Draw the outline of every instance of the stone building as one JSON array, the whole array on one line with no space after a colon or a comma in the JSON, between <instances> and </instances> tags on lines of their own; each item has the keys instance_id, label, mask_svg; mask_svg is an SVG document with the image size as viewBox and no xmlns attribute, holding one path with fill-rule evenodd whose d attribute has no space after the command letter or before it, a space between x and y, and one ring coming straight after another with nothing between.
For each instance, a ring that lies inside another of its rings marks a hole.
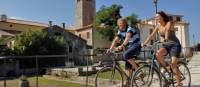
<instances>
[{"instance_id":1,"label":"stone building","mask_svg":"<svg viewBox=\"0 0 200 87\"><path fill-rule=\"evenodd\" d=\"M55 25L44 29L45 31L46 29L50 36L58 35L56 36L63 36L64 38L68 43L66 47L66 53L67 57L65 59L65 64L68 65L72 66L75 65L85 65L86 63L86 58L83 56L80 55L86 54L86 50L87 52L86 48L87 44L86 45L86 40L83 39L73 34L65 29L60 27L60 26ZM70 65L71 64L73 65Z\"/></svg>"},{"instance_id":2,"label":"stone building","mask_svg":"<svg viewBox=\"0 0 200 87\"><path fill-rule=\"evenodd\" d=\"M1 15L0 26L0 37L4 38L8 42L8 46L12 47L14 45L14 41L15 35L25 31L27 31L32 30L30 31L39 30L43 30L47 29L49 33L54 33L51 35L62 35L66 41L70 42L70 45L68 46L66 46L67 52L66 54L69 55L65 60L67 62L64 64L69 65L70 62L72 66L73 65L79 64L77 65L83 65L87 62L83 61L86 59L78 55L83 54L84 54L86 47L86 40L83 39L66 30L64 23L62 27L56 26L51 26L52 24L52 22L49 22L49 24L42 23L38 22L23 20L13 19L9 18L5 15ZM49 27L50 26L52 27Z\"/></svg>"},{"instance_id":3,"label":"stone building","mask_svg":"<svg viewBox=\"0 0 200 87\"><path fill-rule=\"evenodd\" d=\"M9 18L4 14L0 16L1 20L0 18L0 28L1 32L2 32L4 33L0 33L0 36L5 37L12 36L18 33L25 31L31 30L35 30L42 29L48 27L48 24L37 22L24 20L14 19Z\"/></svg>"},{"instance_id":4,"label":"stone building","mask_svg":"<svg viewBox=\"0 0 200 87\"><path fill-rule=\"evenodd\" d=\"M75 0L75 19L76 21L75 26L72 27L67 29L67 30L80 37L86 40L87 42L88 47L87 45L88 52L86 53L92 54L96 54L94 53L96 49L103 48L108 48L110 46L110 42L107 40L102 38L101 34L98 33L97 30L94 29L92 25L94 17L95 17L96 10L94 9L96 9L95 0ZM97 62L96 58L91 56L91 61L93 62Z\"/></svg>"}]
</instances>

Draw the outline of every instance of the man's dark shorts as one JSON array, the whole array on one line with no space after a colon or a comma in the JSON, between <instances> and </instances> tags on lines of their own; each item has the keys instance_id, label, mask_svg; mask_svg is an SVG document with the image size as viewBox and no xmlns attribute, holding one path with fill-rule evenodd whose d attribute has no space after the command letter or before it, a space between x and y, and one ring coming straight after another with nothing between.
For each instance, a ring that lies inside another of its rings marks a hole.
<instances>
[{"instance_id":1,"label":"man's dark shorts","mask_svg":"<svg viewBox=\"0 0 200 87\"><path fill-rule=\"evenodd\" d=\"M126 69L131 69L132 67L133 66L129 63L128 62L128 61L126 60L135 58L135 56L139 55L139 54L141 50L141 45L139 44L134 44L129 48L128 49L123 55L123 60L126 61L125 66Z\"/></svg>"}]
</instances>

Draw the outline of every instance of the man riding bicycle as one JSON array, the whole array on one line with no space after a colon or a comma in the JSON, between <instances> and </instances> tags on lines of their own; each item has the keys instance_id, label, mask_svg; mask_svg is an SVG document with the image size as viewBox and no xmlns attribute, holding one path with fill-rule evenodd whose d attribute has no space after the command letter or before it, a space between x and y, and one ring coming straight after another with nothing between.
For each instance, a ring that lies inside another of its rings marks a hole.
<instances>
[{"instance_id":1,"label":"man riding bicycle","mask_svg":"<svg viewBox=\"0 0 200 87\"><path fill-rule=\"evenodd\" d=\"M135 55L136 55L140 52L141 48L139 35L138 34L135 28L129 27L126 20L122 18L121 18L117 20L118 30L117 36L114 39L111 45L109 50L113 50L117 44L118 42L119 44L120 40L124 40L122 44L116 48L118 48L118 50L124 50L125 48L128 49L124 52L123 56L123 60L126 61L125 66L126 73L128 76L129 78L132 74L132 70L137 68L138 66L135 61ZM130 85L130 79L128 79L126 83L125 87L129 87Z\"/></svg>"}]
</instances>

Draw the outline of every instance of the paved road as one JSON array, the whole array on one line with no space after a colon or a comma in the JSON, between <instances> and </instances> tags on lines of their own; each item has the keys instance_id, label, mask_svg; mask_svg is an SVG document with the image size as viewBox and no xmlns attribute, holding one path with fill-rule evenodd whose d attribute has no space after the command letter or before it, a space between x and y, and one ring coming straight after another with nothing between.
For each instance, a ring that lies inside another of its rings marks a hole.
<instances>
[{"instance_id":1,"label":"paved road","mask_svg":"<svg viewBox=\"0 0 200 87\"><path fill-rule=\"evenodd\" d=\"M191 87L200 87L200 52L198 52L198 53L194 55L188 65L189 69L190 67L191 77L192 75L191 80L192 78L192 83Z\"/></svg>"}]
</instances>

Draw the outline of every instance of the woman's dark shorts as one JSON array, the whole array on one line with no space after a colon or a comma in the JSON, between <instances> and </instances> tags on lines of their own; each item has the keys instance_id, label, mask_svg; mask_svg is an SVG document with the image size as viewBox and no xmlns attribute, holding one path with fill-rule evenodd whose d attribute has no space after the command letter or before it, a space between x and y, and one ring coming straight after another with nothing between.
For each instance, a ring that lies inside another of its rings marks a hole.
<instances>
[{"instance_id":1,"label":"woman's dark shorts","mask_svg":"<svg viewBox=\"0 0 200 87\"><path fill-rule=\"evenodd\" d=\"M178 58L181 52L181 48L182 49L180 44L164 44L163 43L162 48L165 48L169 54L170 56L174 56Z\"/></svg>"},{"instance_id":2,"label":"woman's dark shorts","mask_svg":"<svg viewBox=\"0 0 200 87\"><path fill-rule=\"evenodd\" d=\"M123 55L123 60L126 61L125 66L126 69L131 69L132 67L132 65L130 63L129 64L127 60L130 59L134 59L138 54L139 56L139 54L141 50L141 45L139 44L133 44L132 46L128 48L128 49Z\"/></svg>"}]
</instances>

